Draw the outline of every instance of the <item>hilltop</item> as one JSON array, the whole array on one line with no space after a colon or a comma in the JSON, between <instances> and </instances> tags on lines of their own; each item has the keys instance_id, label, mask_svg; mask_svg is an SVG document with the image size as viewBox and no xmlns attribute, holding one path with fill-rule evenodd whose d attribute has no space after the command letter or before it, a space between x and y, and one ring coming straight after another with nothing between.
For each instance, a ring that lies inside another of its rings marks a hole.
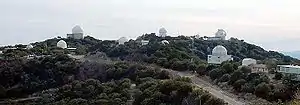
<instances>
[{"instance_id":1,"label":"hilltop","mask_svg":"<svg viewBox=\"0 0 300 105\"><path fill-rule=\"evenodd\" d=\"M30 52L26 51L28 55L29 54L34 54L39 55L46 54L55 54L54 50L52 50L56 48L56 43L60 40L65 40L68 44L69 47L73 47L77 48L76 54L86 54L97 51L106 53L110 57L117 58L123 60L145 61L149 61L150 59L155 60L155 58L166 58L167 60L171 60L174 58L181 60L192 59L198 59L204 62L207 58L213 48L218 45L223 45L227 50L229 55L231 55L234 57L234 61L240 61L245 58L253 58L263 63L270 61L274 61L278 64L299 64L299 60L295 58L291 57L275 51L267 51L260 47L235 38L230 38L229 40L225 40L211 41L202 39L198 39L185 36L170 37L170 36L163 38L157 36L153 33L154 34L146 34L141 36L135 40L131 40L127 42L123 45L118 45L118 42L114 40L99 40L92 37L88 36L83 39L72 39L56 38L50 39L40 42L32 43L33 46L35 46ZM143 47L140 42L142 40L149 40L149 44ZM161 44L161 40L165 40L170 41L168 45ZM26 45L16 45L16 47L26 47ZM4 48L2 47L0 50ZM68 53L67 51L64 53Z\"/></svg>"}]
</instances>

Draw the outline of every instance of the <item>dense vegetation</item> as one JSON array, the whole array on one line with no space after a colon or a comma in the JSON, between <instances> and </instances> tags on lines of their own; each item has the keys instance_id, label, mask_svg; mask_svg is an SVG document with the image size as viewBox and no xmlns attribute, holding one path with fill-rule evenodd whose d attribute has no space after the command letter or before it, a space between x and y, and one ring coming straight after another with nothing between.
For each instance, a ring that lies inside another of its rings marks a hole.
<instances>
[{"instance_id":1,"label":"dense vegetation","mask_svg":"<svg viewBox=\"0 0 300 105\"><path fill-rule=\"evenodd\" d=\"M293 93L293 92L296 88L286 84L282 83L277 83L271 82L270 78L265 74L263 73L251 73L251 69L247 67L244 67L238 68L238 64L231 62L226 62L221 65L216 67L207 67L205 74L209 76L215 83L220 85L224 83L226 83L226 85L231 85L236 92L250 93L254 94L259 97L263 98L269 101L278 101L280 100L284 102L292 99L294 94ZM299 83L290 81L286 83L288 83L292 84L292 85L297 87L298 84L299 86ZM204 73L200 73L201 76Z\"/></svg>"},{"instance_id":2,"label":"dense vegetation","mask_svg":"<svg viewBox=\"0 0 300 105\"><path fill-rule=\"evenodd\" d=\"M68 44L69 47L77 47L76 54L94 54L97 52L103 52L110 58L114 60L120 60L130 62L141 62L135 65L123 62L116 63L77 62L65 55L70 51L56 48L56 42L60 40L59 38L50 39L42 42L32 43L35 47L29 50L22 49L14 50L9 50L4 53L3 58L0 63L0 80L0 97L5 98L14 98L30 96L34 92L33 96L44 97L37 104L47 104L51 102L58 104L121 104L131 102L135 105L154 105L162 103L161 105L176 104L191 105L186 103L189 102L193 103L192 105L197 105L200 101L209 105L223 104L222 101L211 96L206 92L200 89L196 89L190 84L188 80L171 78L166 71L161 70L140 65L142 63L155 64L162 67L180 71L196 71L200 75L207 75L218 84L225 83L233 88L237 92L252 93L259 97L272 101L276 101L280 100L285 101L293 99L293 92L299 87L297 82L289 81L283 77L284 83L272 83L268 77L263 74L253 73L247 68L238 68L240 61L244 58L253 58L259 60L259 62L267 64L269 68L273 68L278 64L299 64L299 60L293 58L274 51L266 51L260 47L233 38L223 41L209 41L201 39L193 39L184 36L160 38L153 34L146 34L135 40L131 40L123 45L118 45L116 41L98 40L91 37L86 37L82 40L68 39L64 39ZM234 62L226 62L219 66L215 66L206 64L205 60L207 56L216 45L222 45L226 47L229 54L234 56ZM26 60L19 58L30 54L39 55L51 55L44 57ZM142 46L140 40L150 40L149 44ZM171 43L166 45L161 43L162 40L167 40ZM274 77L281 80L282 76L278 74ZM24 48L24 45L17 45L17 47ZM134 83L137 87L131 87Z\"/></svg>"},{"instance_id":3,"label":"dense vegetation","mask_svg":"<svg viewBox=\"0 0 300 105\"><path fill-rule=\"evenodd\" d=\"M133 103L133 105L153 105L162 104L184 105L188 102L197 105L201 103L211 105L221 105L225 103L222 100L215 98L208 93L191 85L189 78L171 78L168 72L161 70L158 68L152 68L138 64L119 62L114 63L110 62L107 63L103 62L102 63L91 61L79 62L70 58L65 55L54 55L52 56L44 57L37 59L23 60L25 59L18 59L6 61L5 60L1 62L0 75L0 94L2 99L12 98L33 97L40 97L36 100L27 104L71 105L122 105L126 103Z\"/></svg>"}]
</instances>

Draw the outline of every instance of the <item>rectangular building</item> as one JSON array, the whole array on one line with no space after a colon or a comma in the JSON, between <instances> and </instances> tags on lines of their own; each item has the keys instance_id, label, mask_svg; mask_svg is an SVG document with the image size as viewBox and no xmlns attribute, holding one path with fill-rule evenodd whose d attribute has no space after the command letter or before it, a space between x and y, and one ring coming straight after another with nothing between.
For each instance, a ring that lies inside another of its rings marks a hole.
<instances>
[{"instance_id":1,"label":"rectangular building","mask_svg":"<svg viewBox=\"0 0 300 105\"><path fill-rule=\"evenodd\" d=\"M286 76L290 76L292 80L300 81L300 66L288 65L278 65L278 67L277 72L281 73Z\"/></svg>"}]
</instances>

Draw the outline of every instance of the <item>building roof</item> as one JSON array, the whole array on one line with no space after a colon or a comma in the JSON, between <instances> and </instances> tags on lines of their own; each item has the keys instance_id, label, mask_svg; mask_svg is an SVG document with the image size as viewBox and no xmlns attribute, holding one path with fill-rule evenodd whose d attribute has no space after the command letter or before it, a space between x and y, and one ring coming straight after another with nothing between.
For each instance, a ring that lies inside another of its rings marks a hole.
<instances>
[{"instance_id":1,"label":"building roof","mask_svg":"<svg viewBox=\"0 0 300 105\"><path fill-rule=\"evenodd\" d=\"M169 41L165 40L164 40L160 42L162 42L162 44L165 44L163 45L168 44L169 44Z\"/></svg>"},{"instance_id":2,"label":"building roof","mask_svg":"<svg viewBox=\"0 0 300 105\"><path fill-rule=\"evenodd\" d=\"M226 32L222 29L218 29L218 30L215 34L216 37L219 37L226 36Z\"/></svg>"},{"instance_id":3,"label":"building roof","mask_svg":"<svg viewBox=\"0 0 300 105\"><path fill-rule=\"evenodd\" d=\"M291 68L295 68L300 69L300 66L296 65L277 65L280 67Z\"/></svg>"},{"instance_id":4,"label":"building roof","mask_svg":"<svg viewBox=\"0 0 300 105\"><path fill-rule=\"evenodd\" d=\"M60 40L57 44L57 47L62 48L67 48L67 44L64 40Z\"/></svg>"},{"instance_id":5,"label":"building roof","mask_svg":"<svg viewBox=\"0 0 300 105\"><path fill-rule=\"evenodd\" d=\"M167 30L164 28L160 28L159 31L159 33L167 33Z\"/></svg>"},{"instance_id":6,"label":"building roof","mask_svg":"<svg viewBox=\"0 0 300 105\"><path fill-rule=\"evenodd\" d=\"M264 64L252 64L249 66L253 67L258 68L266 68L268 67Z\"/></svg>"},{"instance_id":7,"label":"building roof","mask_svg":"<svg viewBox=\"0 0 300 105\"><path fill-rule=\"evenodd\" d=\"M119 44L125 44L123 43L128 42L128 39L126 37L120 37L122 38L118 39Z\"/></svg>"},{"instance_id":8,"label":"building roof","mask_svg":"<svg viewBox=\"0 0 300 105\"><path fill-rule=\"evenodd\" d=\"M73 26L72 33L73 34L83 33L83 29L78 25L74 27Z\"/></svg>"},{"instance_id":9,"label":"building roof","mask_svg":"<svg viewBox=\"0 0 300 105\"><path fill-rule=\"evenodd\" d=\"M225 55L227 55L227 50L224 46L220 45L216 46L212 51L212 55L220 56Z\"/></svg>"}]
</instances>

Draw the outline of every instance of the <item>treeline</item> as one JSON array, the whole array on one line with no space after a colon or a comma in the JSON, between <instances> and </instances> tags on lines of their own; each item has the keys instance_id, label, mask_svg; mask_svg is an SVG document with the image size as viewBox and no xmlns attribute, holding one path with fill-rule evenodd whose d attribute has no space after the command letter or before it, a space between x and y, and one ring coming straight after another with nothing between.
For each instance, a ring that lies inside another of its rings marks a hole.
<instances>
[{"instance_id":1,"label":"treeline","mask_svg":"<svg viewBox=\"0 0 300 105\"><path fill-rule=\"evenodd\" d=\"M15 99L27 97L40 97L36 100L31 102L26 102L26 104L66 105L123 105L127 103L131 103L134 105L158 105L156 104L165 105L197 105L201 104L216 105L221 105L225 104L223 100L218 99L214 97L207 92L203 90L195 88L190 82L189 78L171 78L168 72L158 68L148 67L139 63L117 62L102 62L102 63L91 61L79 62L70 58L66 55L54 55L35 59L26 60L22 59L5 61L6 60L1 60L0 77L0 94L2 100Z\"/></svg>"}]
</instances>

